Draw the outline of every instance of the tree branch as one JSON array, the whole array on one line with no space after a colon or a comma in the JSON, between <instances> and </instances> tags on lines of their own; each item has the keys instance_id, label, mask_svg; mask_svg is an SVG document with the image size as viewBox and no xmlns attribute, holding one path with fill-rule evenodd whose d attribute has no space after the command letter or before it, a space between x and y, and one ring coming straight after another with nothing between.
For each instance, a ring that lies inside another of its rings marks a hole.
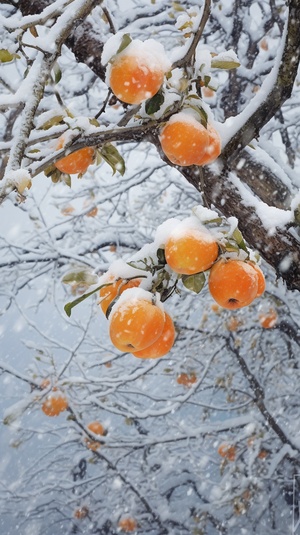
<instances>
[{"instance_id":1,"label":"tree branch","mask_svg":"<svg viewBox=\"0 0 300 535\"><path fill-rule=\"evenodd\" d=\"M271 72L260 90L240 115L240 120L245 118L242 126L238 129L227 143L223 150L222 155L223 161L229 166L232 162L239 154L240 150L250 143L252 139L258 137L261 130L266 123L276 114L283 104L291 95L300 60L300 34L299 29L300 5L298 0L289 0L289 13L285 36L285 40L281 56L277 58L277 63ZM252 110L256 100L258 104L252 113ZM269 91L268 85L272 80L272 87Z\"/></svg>"},{"instance_id":2,"label":"tree branch","mask_svg":"<svg viewBox=\"0 0 300 535\"><path fill-rule=\"evenodd\" d=\"M105 72L106 70L101 63L101 57L104 44L98 40L94 34L92 26L87 20L81 20L80 26L74 28L66 40L65 43L75 55L77 61L84 63L102 80L105 81ZM40 13L44 8L51 4L51 0L31 0L30 2L27 0L20 0L19 4L19 8L23 15ZM96 1L94 1L95 5L100 3Z\"/></svg>"},{"instance_id":3,"label":"tree branch","mask_svg":"<svg viewBox=\"0 0 300 535\"><path fill-rule=\"evenodd\" d=\"M241 369L244 375L249 382L250 386L254 393L255 397L255 401L256 405L270 427L275 433L282 442L283 444L287 444L294 450L299 450L296 444L291 441L272 415L267 408L265 404L265 392L254 375L253 375L248 366L245 360L241 355L235 345L234 340L232 336L230 336L229 343L229 347L236 357L239 363Z\"/></svg>"}]
</instances>

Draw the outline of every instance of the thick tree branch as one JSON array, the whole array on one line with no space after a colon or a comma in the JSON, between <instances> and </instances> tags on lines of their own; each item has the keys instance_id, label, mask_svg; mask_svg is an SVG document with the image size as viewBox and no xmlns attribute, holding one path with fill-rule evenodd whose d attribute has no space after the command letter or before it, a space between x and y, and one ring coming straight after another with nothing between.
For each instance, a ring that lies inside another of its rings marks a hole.
<instances>
[{"instance_id":1,"label":"thick tree branch","mask_svg":"<svg viewBox=\"0 0 300 535\"><path fill-rule=\"evenodd\" d=\"M260 103L260 92L254 97L259 103L252 113L253 104L252 100L240 115L241 120L245 117L244 124L235 133L225 146L222 157L228 166L239 154L240 150L250 143L252 139L258 137L261 130L266 123L276 114L283 104L291 95L300 60L300 34L299 30L300 6L299 0L289 0L289 13L285 37L285 42L280 60L276 77L274 75L277 67L273 66L275 70L268 75L268 80L272 79L272 87L269 91L267 86L264 88L265 94L263 99Z\"/></svg>"}]
</instances>

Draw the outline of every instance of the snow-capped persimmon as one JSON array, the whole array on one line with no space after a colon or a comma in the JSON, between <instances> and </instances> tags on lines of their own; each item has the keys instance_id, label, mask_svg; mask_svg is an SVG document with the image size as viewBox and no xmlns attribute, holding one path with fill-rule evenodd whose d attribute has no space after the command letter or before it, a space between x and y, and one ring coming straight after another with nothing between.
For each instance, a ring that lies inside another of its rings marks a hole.
<instances>
[{"instance_id":1,"label":"snow-capped persimmon","mask_svg":"<svg viewBox=\"0 0 300 535\"><path fill-rule=\"evenodd\" d=\"M114 346L121 351L126 352L131 352L143 350L153 344L159 337L163 331L165 320L165 314L161 307L153 303L151 294L138 288L133 288L124 291L118 303L113 306L110 317L110 322L109 331L111 340Z\"/></svg>"},{"instance_id":2,"label":"snow-capped persimmon","mask_svg":"<svg viewBox=\"0 0 300 535\"><path fill-rule=\"evenodd\" d=\"M176 333L173 321L169 314L165 312L165 320L163 330L161 334L157 340L152 344L148 347L142 350L134 352L133 353L134 356L142 359L154 359L162 357L170 351L173 346L175 338Z\"/></svg>"},{"instance_id":3,"label":"snow-capped persimmon","mask_svg":"<svg viewBox=\"0 0 300 535\"><path fill-rule=\"evenodd\" d=\"M130 517L125 517L119 520L118 526L119 530L120 530L126 533L130 533L131 532L136 531L136 530L138 526L137 522L134 518Z\"/></svg>"},{"instance_id":4,"label":"snow-capped persimmon","mask_svg":"<svg viewBox=\"0 0 300 535\"><path fill-rule=\"evenodd\" d=\"M108 276L107 285L102 287L99 292L100 298L100 304L102 311L106 314L108 308L111 303L115 298L123 293L127 289L140 286L141 279L135 278L127 281L121 278L115 280L113 276Z\"/></svg>"},{"instance_id":5,"label":"snow-capped persimmon","mask_svg":"<svg viewBox=\"0 0 300 535\"><path fill-rule=\"evenodd\" d=\"M95 156L95 149L92 147L84 147L60 159L54 164L57 169L62 172L68 174L72 174L85 173L88 167L94 162ZM63 148L65 141L63 135L59 140L57 145L56 150Z\"/></svg>"},{"instance_id":6,"label":"snow-capped persimmon","mask_svg":"<svg viewBox=\"0 0 300 535\"><path fill-rule=\"evenodd\" d=\"M106 430L103 426L99 421L95 421L88 424L87 428L93 433L100 436L105 436L106 434ZM95 451L101 446L101 443L97 441L86 438L85 441L86 445L90 450Z\"/></svg>"},{"instance_id":7,"label":"snow-capped persimmon","mask_svg":"<svg viewBox=\"0 0 300 535\"><path fill-rule=\"evenodd\" d=\"M165 256L167 263L174 272L181 274L190 275L205 271L210 268L217 258L219 253L219 249L218 244L214 236L210 232L205 229L197 228L189 228L184 225L179 224L172 231L165 244Z\"/></svg>"},{"instance_id":8,"label":"snow-capped persimmon","mask_svg":"<svg viewBox=\"0 0 300 535\"><path fill-rule=\"evenodd\" d=\"M68 403L66 397L62 394L58 392L55 392L48 395L42 406L42 411L43 411L45 415L52 417L58 416L61 412L65 411L68 407Z\"/></svg>"},{"instance_id":9,"label":"snow-capped persimmon","mask_svg":"<svg viewBox=\"0 0 300 535\"><path fill-rule=\"evenodd\" d=\"M182 111L172 116L162 129L160 135L160 142L162 150L171 162L177 165L183 166L198 165L202 165L203 158L206 156L209 142L209 132L194 116L186 111Z\"/></svg>"},{"instance_id":10,"label":"snow-capped persimmon","mask_svg":"<svg viewBox=\"0 0 300 535\"><path fill-rule=\"evenodd\" d=\"M106 431L102 424L98 421L94 421L94 422L89 423L87 427L93 434L104 436L106 433Z\"/></svg>"},{"instance_id":11,"label":"snow-capped persimmon","mask_svg":"<svg viewBox=\"0 0 300 535\"><path fill-rule=\"evenodd\" d=\"M107 82L116 97L123 102L137 105L150 98L158 92L163 83L165 74L171 65L165 54L163 46L152 39L143 42L139 40L134 40L121 52L113 56L108 67Z\"/></svg>"},{"instance_id":12,"label":"snow-capped persimmon","mask_svg":"<svg viewBox=\"0 0 300 535\"><path fill-rule=\"evenodd\" d=\"M240 260L232 259L229 260L221 259L214 264L210 271L208 282L209 290L212 296L217 303L224 308L233 310L247 306L257 297L258 287L258 276L256 271L251 264Z\"/></svg>"},{"instance_id":13,"label":"snow-capped persimmon","mask_svg":"<svg viewBox=\"0 0 300 535\"><path fill-rule=\"evenodd\" d=\"M236 446L226 443L222 443L218 448L218 454L225 459L229 461L234 461L236 457L237 450Z\"/></svg>"}]
</instances>

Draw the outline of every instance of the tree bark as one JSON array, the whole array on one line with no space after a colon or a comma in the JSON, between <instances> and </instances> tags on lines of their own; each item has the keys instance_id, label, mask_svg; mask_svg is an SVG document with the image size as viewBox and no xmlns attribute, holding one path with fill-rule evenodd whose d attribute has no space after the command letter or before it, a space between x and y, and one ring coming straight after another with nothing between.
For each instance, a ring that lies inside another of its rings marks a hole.
<instances>
[{"instance_id":1,"label":"tree bark","mask_svg":"<svg viewBox=\"0 0 300 535\"><path fill-rule=\"evenodd\" d=\"M79 21L78 25L73 31L66 41L65 44L74 54L78 62L85 63L100 79L105 80L105 69L101 63L101 58L103 47L103 42L99 41L94 34L92 26L88 21L84 20L85 21ZM23 15L23 16L41 13L43 9L53 2L50 0L20 0L18 6Z\"/></svg>"}]
</instances>

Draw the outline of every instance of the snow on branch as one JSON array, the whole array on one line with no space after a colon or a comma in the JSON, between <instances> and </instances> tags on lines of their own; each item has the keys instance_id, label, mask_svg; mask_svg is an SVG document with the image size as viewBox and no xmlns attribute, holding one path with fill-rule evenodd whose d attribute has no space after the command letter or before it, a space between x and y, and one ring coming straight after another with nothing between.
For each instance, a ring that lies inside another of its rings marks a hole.
<instances>
[{"instance_id":1,"label":"snow on branch","mask_svg":"<svg viewBox=\"0 0 300 535\"><path fill-rule=\"evenodd\" d=\"M15 136L7 163L5 175L1 185L0 194L0 199L3 200L15 187L16 179L19 179L19 173L21 164L32 128L36 111L44 93L44 88L50 74L52 68L60 52L61 47L73 29L76 20L86 17L94 7L96 3L95 0L75 0L64 12L57 20L50 30L47 41L50 45L46 51L39 50L27 76L22 83L17 93L23 94L22 100L26 102L22 114L18 133ZM14 174L16 170L18 174L17 178Z\"/></svg>"},{"instance_id":2,"label":"snow on branch","mask_svg":"<svg viewBox=\"0 0 300 535\"><path fill-rule=\"evenodd\" d=\"M252 139L258 136L262 128L275 114L280 109L282 105L291 95L295 79L297 74L300 57L300 35L298 22L300 15L300 5L298 0L291 0L288 7L289 13L285 29L282 38L282 44L272 70L263 83L259 91L242 112L237 117L226 119L223 135L225 142L225 146L223 150L222 157L227 165L238 155L239 151L252 141ZM228 133L226 137L226 126L228 129Z\"/></svg>"}]
</instances>

